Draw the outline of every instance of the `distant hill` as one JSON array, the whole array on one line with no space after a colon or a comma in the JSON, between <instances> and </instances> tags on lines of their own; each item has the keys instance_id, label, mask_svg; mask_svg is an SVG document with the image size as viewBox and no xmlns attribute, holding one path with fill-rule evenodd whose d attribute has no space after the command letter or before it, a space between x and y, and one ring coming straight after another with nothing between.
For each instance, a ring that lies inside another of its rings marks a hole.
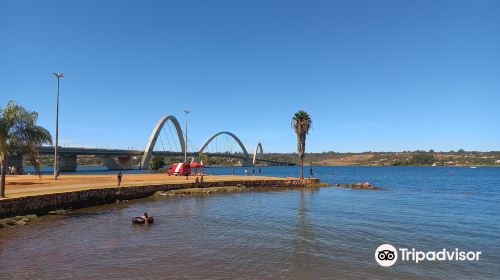
<instances>
[{"instance_id":1,"label":"distant hill","mask_svg":"<svg viewBox=\"0 0 500 280\"><path fill-rule=\"evenodd\" d=\"M375 166L423 165L452 166L487 165L491 166L500 165L500 151L485 152L469 151L462 151L464 150L445 152L436 152L430 151L377 152L349 153L323 152L325 153L307 153L305 157L305 162L310 165L329 165L333 166L348 165ZM292 161L297 159L296 154L266 154L265 158L284 161Z\"/></svg>"},{"instance_id":2,"label":"distant hill","mask_svg":"<svg viewBox=\"0 0 500 280\"><path fill-rule=\"evenodd\" d=\"M459 151L441 152L436 152L429 151L379 152L347 153L328 152L318 153L307 153L305 157L305 164L310 165L341 166L383 166L418 165L431 166L431 165L442 166L500 166L500 151L484 152L457 150ZM297 153L268 153L263 155L265 159L287 162L297 162ZM210 165L219 165L236 166L240 164L239 160L225 157L212 157L203 160ZM78 156L78 165L103 165L99 158L92 156ZM183 160L182 156L164 158L168 165L174 162L179 162ZM42 156L41 161L42 165L49 165L53 164L51 156ZM134 164L139 164L140 157L134 158Z\"/></svg>"}]
</instances>

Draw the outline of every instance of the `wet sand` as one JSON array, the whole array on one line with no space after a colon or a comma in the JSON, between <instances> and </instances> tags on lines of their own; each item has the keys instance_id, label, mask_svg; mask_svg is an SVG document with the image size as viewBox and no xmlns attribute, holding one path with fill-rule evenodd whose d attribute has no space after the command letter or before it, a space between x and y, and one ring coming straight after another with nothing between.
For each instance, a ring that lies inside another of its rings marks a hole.
<instances>
[{"instance_id":1,"label":"wet sand","mask_svg":"<svg viewBox=\"0 0 500 280\"><path fill-rule=\"evenodd\" d=\"M73 175L61 175L58 180L54 180L52 175L42 175L41 177L34 175L19 175L7 176L6 181L6 194L7 198L14 198L26 196L66 192L73 191L111 187L117 187L117 176L114 174L90 175ZM122 186L134 186L169 183L177 183L181 184L186 182L193 183L197 176L189 176L188 180L183 176L169 176L166 174L154 173L156 174L124 174L122 178ZM247 180L278 180L283 178L263 176L245 176L223 175L205 175L203 180L207 182L214 181Z\"/></svg>"}]
</instances>

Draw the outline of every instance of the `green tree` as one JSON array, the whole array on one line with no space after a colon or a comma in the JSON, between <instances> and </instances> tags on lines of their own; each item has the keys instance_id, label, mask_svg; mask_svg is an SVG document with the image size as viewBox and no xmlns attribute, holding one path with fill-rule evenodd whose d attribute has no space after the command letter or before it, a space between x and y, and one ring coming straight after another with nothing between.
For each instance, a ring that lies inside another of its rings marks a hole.
<instances>
[{"instance_id":1,"label":"green tree","mask_svg":"<svg viewBox=\"0 0 500 280\"><path fill-rule=\"evenodd\" d=\"M431 154L425 153L418 153L413 155L409 162L410 165L431 165L438 160Z\"/></svg>"},{"instance_id":2,"label":"green tree","mask_svg":"<svg viewBox=\"0 0 500 280\"><path fill-rule=\"evenodd\" d=\"M303 179L304 175L303 169L305 152L306 138L312 125L312 121L308 113L302 110L300 110L294 114L291 125L295 132L297 137L297 149L298 155L300 162L300 178Z\"/></svg>"},{"instance_id":3,"label":"green tree","mask_svg":"<svg viewBox=\"0 0 500 280\"><path fill-rule=\"evenodd\" d=\"M155 171L157 171L165 166L165 161L163 157L158 157L156 156L151 159L150 168Z\"/></svg>"},{"instance_id":4,"label":"green tree","mask_svg":"<svg viewBox=\"0 0 500 280\"><path fill-rule=\"evenodd\" d=\"M0 108L0 160L1 164L0 171L1 175L0 184L0 197L5 197L5 177L7 170L7 156L21 153L26 155L35 168L38 175L39 173L38 151L40 146L52 143L52 138L48 130L36 124L39 114L33 111L29 111L11 100L4 109Z\"/></svg>"}]
</instances>

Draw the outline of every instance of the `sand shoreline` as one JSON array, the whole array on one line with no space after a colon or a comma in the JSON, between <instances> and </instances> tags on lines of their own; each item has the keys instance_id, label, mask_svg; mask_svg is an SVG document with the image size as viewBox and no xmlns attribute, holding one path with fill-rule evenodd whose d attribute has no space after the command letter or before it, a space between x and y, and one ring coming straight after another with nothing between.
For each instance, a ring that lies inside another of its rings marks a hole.
<instances>
[{"instance_id":1,"label":"sand shoreline","mask_svg":"<svg viewBox=\"0 0 500 280\"><path fill-rule=\"evenodd\" d=\"M40 176L32 175L17 175L7 176L6 181L6 198L16 198L35 195L39 195L59 193L84 190L97 189L111 187L117 187L117 176L114 174L83 175L77 174L61 175L58 180L54 180L51 175L44 175ZM202 176L190 176L187 181L185 176L171 176L161 173L154 173L152 174L124 174L122 178L122 182L121 186L137 186L157 184L175 184L194 183L197 177L200 179ZM241 181L272 180L293 179L291 178L283 178L264 176L246 176L224 175L204 175L204 182Z\"/></svg>"}]
</instances>

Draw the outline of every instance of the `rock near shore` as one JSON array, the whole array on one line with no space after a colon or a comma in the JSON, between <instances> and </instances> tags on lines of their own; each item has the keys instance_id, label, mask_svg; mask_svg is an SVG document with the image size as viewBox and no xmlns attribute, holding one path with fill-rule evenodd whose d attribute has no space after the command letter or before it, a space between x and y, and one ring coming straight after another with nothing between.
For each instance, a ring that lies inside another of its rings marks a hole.
<instances>
[{"instance_id":1,"label":"rock near shore","mask_svg":"<svg viewBox=\"0 0 500 280\"><path fill-rule=\"evenodd\" d=\"M16 226L21 225L25 225L34 220L38 218L38 216L33 214L31 215L21 216L17 216L12 218L0 219L0 229L3 228L7 228Z\"/></svg>"},{"instance_id":2,"label":"rock near shore","mask_svg":"<svg viewBox=\"0 0 500 280\"><path fill-rule=\"evenodd\" d=\"M360 189L365 189L378 190L382 189L382 188L372 185L368 182L363 182L365 183L354 183L348 184L338 183L333 186L345 188Z\"/></svg>"},{"instance_id":3,"label":"rock near shore","mask_svg":"<svg viewBox=\"0 0 500 280\"><path fill-rule=\"evenodd\" d=\"M154 194L156 195L168 197L180 197L200 195L210 194L214 193L235 192L240 192L248 189L244 186L238 185L236 186L215 187L207 188L195 188L185 189L166 191L159 191Z\"/></svg>"},{"instance_id":4,"label":"rock near shore","mask_svg":"<svg viewBox=\"0 0 500 280\"><path fill-rule=\"evenodd\" d=\"M69 213L70 211L71 210L63 209L57 209L59 210L54 210L47 213L47 214L52 215L64 215Z\"/></svg>"}]
</instances>

